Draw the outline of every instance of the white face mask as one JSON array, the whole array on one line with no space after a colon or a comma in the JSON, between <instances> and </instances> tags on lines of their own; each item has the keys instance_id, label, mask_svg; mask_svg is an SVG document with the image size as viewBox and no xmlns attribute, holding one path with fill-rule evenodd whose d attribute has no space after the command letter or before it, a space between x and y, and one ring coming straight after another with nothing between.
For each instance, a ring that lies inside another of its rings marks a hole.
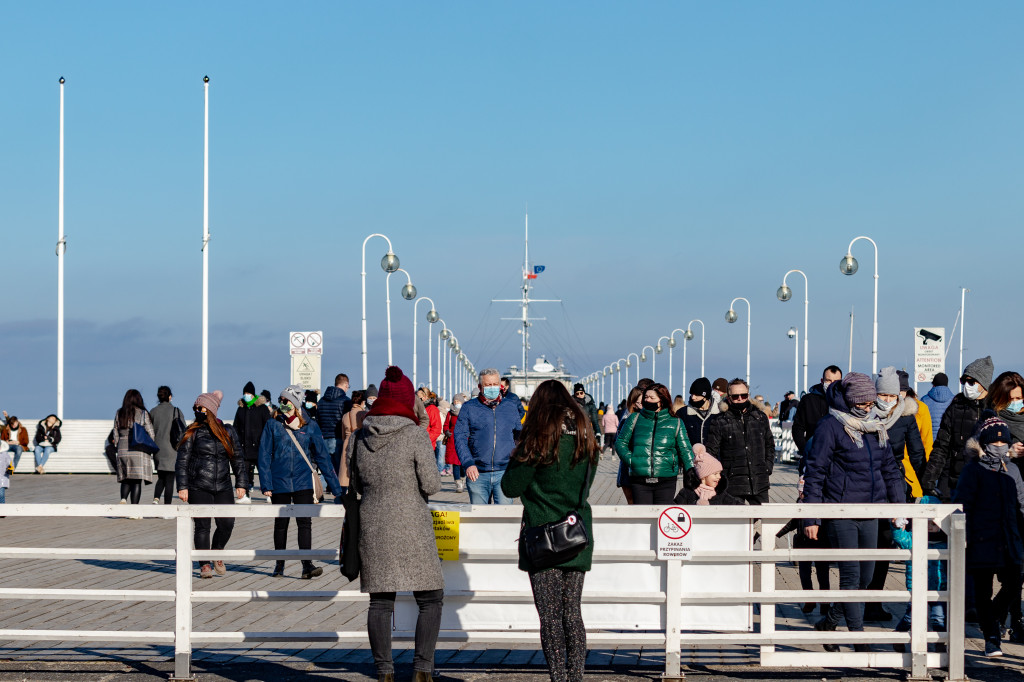
<instances>
[{"instance_id":1,"label":"white face mask","mask_svg":"<svg viewBox=\"0 0 1024 682\"><path fill-rule=\"evenodd\" d=\"M964 396L971 400L976 400L981 396L982 389L979 383L975 383L973 384L964 384L963 391Z\"/></svg>"},{"instance_id":2,"label":"white face mask","mask_svg":"<svg viewBox=\"0 0 1024 682\"><path fill-rule=\"evenodd\" d=\"M884 401L880 399L876 399L876 405L882 413L888 413L897 404L897 400L889 401Z\"/></svg>"}]
</instances>

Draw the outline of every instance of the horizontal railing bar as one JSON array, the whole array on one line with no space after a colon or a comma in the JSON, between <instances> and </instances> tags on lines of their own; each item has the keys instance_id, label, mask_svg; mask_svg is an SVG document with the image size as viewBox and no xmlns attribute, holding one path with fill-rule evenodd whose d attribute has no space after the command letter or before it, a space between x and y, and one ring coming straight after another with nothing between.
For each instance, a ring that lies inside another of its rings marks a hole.
<instances>
[{"instance_id":1,"label":"horizontal railing bar","mask_svg":"<svg viewBox=\"0 0 1024 682\"><path fill-rule=\"evenodd\" d=\"M171 631L124 631L102 630L89 631L83 630L8 629L0 629L0 640L69 641L87 641L106 642L110 641L125 642L144 642L173 643L175 634Z\"/></svg>"},{"instance_id":2,"label":"horizontal railing bar","mask_svg":"<svg viewBox=\"0 0 1024 682\"><path fill-rule=\"evenodd\" d=\"M766 667L861 668L911 668L913 653L883 652L859 652L843 651L827 654L815 651L777 651L760 655ZM929 668L948 667L948 653L927 653L927 664Z\"/></svg>"},{"instance_id":3,"label":"horizontal railing bar","mask_svg":"<svg viewBox=\"0 0 1024 682\"><path fill-rule=\"evenodd\" d=\"M176 555L174 550L168 549L113 549L91 548L47 548L25 547L0 547L0 559L50 559L83 560L118 561L135 560L174 560Z\"/></svg>"},{"instance_id":4,"label":"horizontal railing bar","mask_svg":"<svg viewBox=\"0 0 1024 682\"><path fill-rule=\"evenodd\" d=\"M192 591L193 602L219 603L225 602L290 601L364 602L369 600L368 594L351 590L333 591L308 591L304 590L288 591ZM444 600L479 600L485 603L532 603L534 599L532 592L452 590L444 592ZM600 592L583 593L582 597L583 603L633 603L656 604L665 603L665 592L622 592L618 593ZM414 600L411 594L398 594L399 599Z\"/></svg>"},{"instance_id":5,"label":"horizontal railing bar","mask_svg":"<svg viewBox=\"0 0 1024 682\"><path fill-rule=\"evenodd\" d=\"M41 600L78 600L101 601L156 601L167 602L174 601L175 594L174 590L123 590L77 589L0 588L0 599Z\"/></svg>"},{"instance_id":6,"label":"horizontal railing bar","mask_svg":"<svg viewBox=\"0 0 1024 682\"><path fill-rule=\"evenodd\" d=\"M355 631L322 632L192 632L191 636L194 643L209 644L220 644L250 642L286 642L291 641L328 642L367 641L367 630L353 630ZM439 641L472 643L523 644L539 642L539 633L535 631L468 631L440 630ZM663 632L631 633L587 632L587 643L638 645L648 644L664 645L665 637ZM393 631L392 638L396 640L412 640L415 636L414 631Z\"/></svg>"},{"instance_id":7,"label":"horizontal railing bar","mask_svg":"<svg viewBox=\"0 0 1024 682\"><path fill-rule=\"evenodd\" d=\"M723 605L748 603L755 604L778 604L812 602L870 602L903 603L911 601L911 592L902 590L790 590L765 593L752 592L748 593L711 593L689 596L684 593L681 602L687 604ZM948 591L930 591L926 593L928 601L948 601Z\"/></svg>"}]
</instances>

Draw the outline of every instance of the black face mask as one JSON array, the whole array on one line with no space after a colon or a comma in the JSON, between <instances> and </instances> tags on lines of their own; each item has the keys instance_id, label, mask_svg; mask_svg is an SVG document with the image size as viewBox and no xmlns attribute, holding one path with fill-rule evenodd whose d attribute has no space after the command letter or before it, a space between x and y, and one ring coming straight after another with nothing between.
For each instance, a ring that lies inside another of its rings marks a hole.
<instances>
[{"instance_id":1,"label":"black face mask","mask_svg":"<svg viewBox=\"0 0 1024 682\"><path fill-rule=\"evenodd\" d=\"M644 409L651 411L657 411L659 408L659 403L645 400L642 403Z\"/></svg>"},{"instance_id":2,"label":"black face mask","mask_svg":"<svg viewBox=\"0 0 1024 682\"><path fill-rule=\"evenodd\" d=\"M698 399L690 398L689 405L697 409L702 409L707 399Z\"/></svg>"},{"instance_id":3,"label":"black face mask","mask_svg":"<svg viewBox=\"0 0 1024 682\"><path fill-rule=\"evenodd\" d=\"M194 410L194 415L196 421L201 423L206 422L208 416L205 412L198 410Z\"/></svg>"}]
</instances>

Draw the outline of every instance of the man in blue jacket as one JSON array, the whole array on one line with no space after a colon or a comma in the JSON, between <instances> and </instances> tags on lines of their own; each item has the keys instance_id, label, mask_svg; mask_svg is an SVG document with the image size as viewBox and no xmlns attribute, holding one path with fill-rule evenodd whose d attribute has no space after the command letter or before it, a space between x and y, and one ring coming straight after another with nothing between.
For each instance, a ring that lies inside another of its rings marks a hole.
<instances>
[{"instance_id":1,"label":"man in blue jacket","mask_svg":"<svg viewBox=\"0 0 1024 682\"><path fill-rule=\"evenodd\" d=\"M948 375L940 372L933 377L932 387L921 400L929 410L931 418L933 434L933 439L937 438L943 414L952 401L955 395L948 387Z\"/></svg>"},{"instance_id":2,"label":"man in blue jacket","mask_svg":"<svg viewBox=\"0 0 1024 682\"><path fill-rule=\"evenodd\" d=\"M466 477L471 504L512 504L512 500L501 492L501 481L522 426L518 409L512 401L503 399L500 382L500 375L496 369L484 369L479 376L479 397L463 404L453 434L456 452Z\"/></svg>"},{"instance_id":3,"label":"man in blue jacket","mask_svg":"<svg viewBox=\"0 0 1024 682\"><path fill-rule=\"evenodd\" d=\"M351 407L351 401L346 393L349 388L349 379L346 374L342 373L336 376L334 386L328 387L317 405L317 421L323 437L328 452L336 472L340 467L341 454L337 449L337 442L336 433L338 424L344 415Z\"/></svg>"}]
</instances>

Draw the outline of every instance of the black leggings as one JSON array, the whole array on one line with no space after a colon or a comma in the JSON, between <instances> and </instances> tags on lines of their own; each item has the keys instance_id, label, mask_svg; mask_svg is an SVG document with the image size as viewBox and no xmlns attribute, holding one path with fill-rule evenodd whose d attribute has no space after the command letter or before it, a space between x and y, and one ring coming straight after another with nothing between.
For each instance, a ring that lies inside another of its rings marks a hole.
<instances>
[{"instance_id":1,"label":"black leggings","mask_svg":"<svg viewBox=\"0 0 1024 682\"><path fill-rule=\"evenodd\" d=\"M290 492L273 492L271 499L274 504L313 504L313 489ZM289 523L289 517L277 517L274 521L274 545L276 550L282 550L287 548L287 535ZM298 543L299 549L311 549L311 519L307 517L300 517L296 519L298 534Z\"/></svg>"},{"instance_id":2,"label":"black leggings","mask_svg":"<svg viewBox=\"0 0 1024 682\"><path fill-rule=\"evenodd\" d=\"M121 482L120 489L120 495L121 499L127 500L132 504L139 504L141 499L142 483L142 479L127 479Z\"/></svg>"},{"instance_id":3,"label":"black leggings","mask_svg":"<svg viewBox=\"0 0 1024 682\"><path fill-rule=\"evenodd\" d=\"M586 631L581 612L581 598L585 575L583 571L554 568L530 574L531 585L540 622L540 637L551 680L557 682L582 682L587 651L586 640Z\"/></svg>"},{"instance_id":4,"label":"black leggings","mask_svg":"<svg viewBox=\"0 0 1024 682\"><path fill-rule=\"evenodd\" d=\"M171 504L176 491L176 473L173 471L158 471L154 492L154 499L158 500L163 496L164 500L164 504Z\"/></svg>"},{"instance_id":5,"label":"black leggings","mask_svg":"<svg viewBox=\"0 0 1024 682\"><path fill-rule=\"evenodd\" d=\"M872 579L867 588L869 590L883 590L888 576L890 564L889 560L879 560L875 562ZM888 519L879 519L879 526L877 546L878 549L890 549L895 548L892 531L892 527Z\"/></svg>"},{"instance_id":6,"label":"black leggings","mask_svg":"<svg viewBox=\"0 0 1024 682\"><path fill-rule=\"evenodd\" d=\"M813 590L812 573L812 567L817 576L818 590L830 590L830 563L826 561L799 561L798 566L799 578L802 590ZM812 540L806 537L802 528L798 526L793 543L794 549L828 549L829 545L824 533L819 533L819 540Z\"/></svg>"},{"instance_id":7,"label":"black leggings","mask_svg":"<svg viewBox=\"0 0 1024 682\"><path fill-rule=\"evenodd\" d=\"M225 518L216 518L216 530L213 535L212 544L210 534L211 522L210 518L194 518L194 549L199 550L219 550L224 549L232 533L235 520L232 516ZM207 504L228 505L234 503L233 489L217 492L212 492L191 487L188 491L188 498L189 504Z\"/></svg>"},{"instance_id":8,"label":"black leggings","mask_svg":"<svg viewBox=\"0 0 1024 682\"><path fill-rule=\"evenodd\" d=\"M980 627L986 639L997 638L1000 634L999 630L1000 620L1005 618L1011 600L1019 602L1021 595L1021 565L1010 563L1000 568L974 568L970 573L974 581L975 597ZM1000 581L1000 591L993 597L993 577Z\"/></svg>"},{"instance_id":9,"label":"black leggings","mask_svg":"<svg viewBox=\"0 0 1024 682\"><path fill-rule=\"evenodd\" d=\"M633 505L665 505L673 503L676 492L677 479L673 478L655 483L645 483L643 479L630 478L630 483L633 493Z\"/></svg>"}]
</instances>

